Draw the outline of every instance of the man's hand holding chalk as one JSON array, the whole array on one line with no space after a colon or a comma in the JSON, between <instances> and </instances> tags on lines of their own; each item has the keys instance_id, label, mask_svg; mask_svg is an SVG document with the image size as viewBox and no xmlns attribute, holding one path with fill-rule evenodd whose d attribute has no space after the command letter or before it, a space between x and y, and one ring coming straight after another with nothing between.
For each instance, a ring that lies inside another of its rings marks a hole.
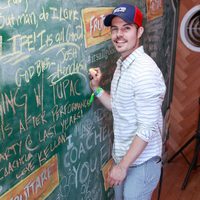
<instances>
[{"instance_id":1,"label":"man's hand holding chalk","mask_svg":"<svg viewBox=\"0 0 200 200\"><path fill-rule=\"evenodd\" d=\"M96 72L95 68L90 68L89 71L89 77L91 81L95 75L96 77L97 75L97 70Z\"/></svg>"},{"instance_id":2,"label":"man's hand holding chalk","mask_svg":"<svg viewBox=\"0 0 200 200\"><path fill-rule=\"evenodd\" d=\"M100 82L102 75L101 71L99 67L95 68L90 68L89 71L90 84L93 91L98 87L99 87Z\"/></svg>"}]
</instances>

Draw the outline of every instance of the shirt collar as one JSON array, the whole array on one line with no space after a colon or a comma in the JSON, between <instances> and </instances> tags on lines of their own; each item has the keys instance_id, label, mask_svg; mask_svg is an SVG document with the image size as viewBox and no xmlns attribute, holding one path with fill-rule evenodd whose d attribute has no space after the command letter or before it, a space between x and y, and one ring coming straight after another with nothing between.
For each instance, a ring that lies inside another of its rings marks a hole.
<instances>
[{"instance_id":1,"label":"shirt collar","mask_svg":"<svg viewBox=\"0 0 200 200\"><path fill-rule=\"evenodd\" d=\"M121 66L123 70L124 69L125 69L129 67L134 61L137 57L144 53L144 51L143 46L141 46L139 47L130 54L126 59L122 61L122 57L119 58L117 62L117 66Z\"/></svg>"}]
</instances>

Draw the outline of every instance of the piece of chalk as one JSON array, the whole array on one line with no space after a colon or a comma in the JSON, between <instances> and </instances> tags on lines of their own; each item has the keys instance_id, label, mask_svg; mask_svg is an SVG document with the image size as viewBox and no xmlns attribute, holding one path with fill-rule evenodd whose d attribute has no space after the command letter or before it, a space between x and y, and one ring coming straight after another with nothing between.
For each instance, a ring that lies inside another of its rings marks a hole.
<instances>
[{"instance_id":1,"label":"piece of chalk","mask_svg":"<svg viewBox=\"0 0 200 200\"><path fill-rule=\"evenodd\" d=\"M90 74L95 74L93 75L97 76L97 74L96 70L92 69L94 68L90 68L89 71L89 79L92 80L93 78L94 77Z\"/></svg>"}]
</instances>

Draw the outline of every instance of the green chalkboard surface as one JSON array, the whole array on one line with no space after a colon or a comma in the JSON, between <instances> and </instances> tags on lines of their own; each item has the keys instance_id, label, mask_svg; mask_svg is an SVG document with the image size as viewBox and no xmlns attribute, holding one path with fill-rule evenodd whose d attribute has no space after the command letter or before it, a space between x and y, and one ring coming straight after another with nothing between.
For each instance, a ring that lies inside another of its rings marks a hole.
<instances>
[{"instance_id":1,"label":"green chalkboard surface","mask_svg":"<svg viewBox=\"0 0 200 200\"><path fill-rule=\"evenodd\" d=\"M105 190L102 172L102 168L111 156L113 134L112 127L112 113L106 110L96 99L90 107L88 103L91 93L89 85L88 70L92 67L101 67L103 74L102 86L109 91L112 76L118 56L110 41L109 29L103 26L103 19L109 11L121 1L116 1L92 0L94 1L78 0L1 0L0 5L0 200L9 200L40 199L65 200L100 200L113 199L113 189ZM173 35L162 33L160 28L156 33L159 41L165 36L169 42ZM146 1L127 1L133 2L146 13ZM158 26L162 28L167 20L164 14L157 22ZM160 67L168 78L167 65L164 61ZM165 52L173 46L168 42L169 46L162 48ZM167 5L167 13L171 12L171 6ZM153 34L147 37L145 41L151 40ZM159 47L155 59L159 60ZM148 44L143 45L150 50ZM157 46L162 44L156 42Z\"/></svg>"}]
</instances>

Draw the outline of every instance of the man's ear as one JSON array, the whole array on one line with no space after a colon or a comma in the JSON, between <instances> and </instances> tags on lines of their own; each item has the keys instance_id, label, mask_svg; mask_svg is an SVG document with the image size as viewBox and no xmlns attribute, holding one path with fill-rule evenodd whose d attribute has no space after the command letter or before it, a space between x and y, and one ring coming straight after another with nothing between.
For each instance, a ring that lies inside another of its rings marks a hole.
<instances>
[{"instance_id":1,"label":"man's ear","mask_svg":"<svg viewBox=\"0 0 200 200\"><path fill-rule=\"evenodd\" d=\"M138 30L138 39L141 37L144 31L144 28L143 27L139 27Z\"/></svg>"}]
</instances>

